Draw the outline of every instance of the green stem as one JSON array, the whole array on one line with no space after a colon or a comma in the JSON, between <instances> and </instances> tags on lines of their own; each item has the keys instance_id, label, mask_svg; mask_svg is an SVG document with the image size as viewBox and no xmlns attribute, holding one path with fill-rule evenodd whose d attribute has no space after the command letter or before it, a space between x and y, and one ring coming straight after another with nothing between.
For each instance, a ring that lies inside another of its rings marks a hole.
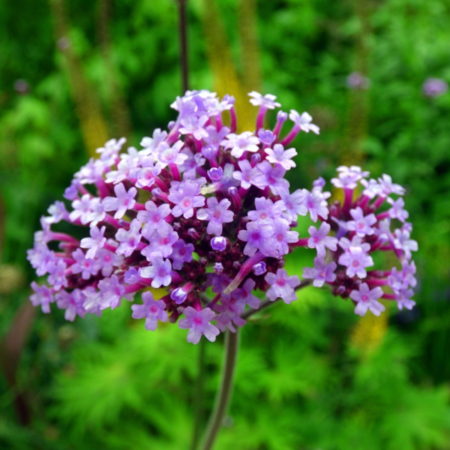
<instances>
[{"instance_id":1,"label":"green stem","mask_svg":"<svg viewBox=\"0 0 450 450\"><path fill-rule=\"evenodd\" d=\"M215 403L213 411L210 418L202 448L202 450L210 450L212 449L223 422L231 396L233 384L233 380L236 363L239 337L238 330L234 333L227 330L225 338L225 359L222 374L222 378L220 388Z\"/></svg>"},{"instance_id":2,"label":"green stem","mask_svg":"<svg viewBox=\"0 0 450 450\"><path fill-rule=\"evenodd\" d=\"M192 439L191 446L191 450L197 450L199 443L201 433L201 429L203 412L204 385L205 365L205 356L206 340L201 338L199 345L198 364L198 371L196 383L195 394L195 401L194 422L194 426Z\"/></svg>"}]
</instances>

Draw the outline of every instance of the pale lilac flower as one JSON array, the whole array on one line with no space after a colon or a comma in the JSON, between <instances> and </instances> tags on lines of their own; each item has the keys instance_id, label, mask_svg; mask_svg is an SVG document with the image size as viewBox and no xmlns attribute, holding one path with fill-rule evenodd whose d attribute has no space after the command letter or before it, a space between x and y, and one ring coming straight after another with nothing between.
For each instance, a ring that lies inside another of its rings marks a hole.
<instances>
[{"instance_id":1,"label":"pale lilac flower","mask_svg":"<svg viewBox=\"0 0 450 450\"><path fill-rule=\"evenodd\" d=\"M318 135L321 129L316 125L312 124L312 117L306 112L304 112L300 115L296 110L291 110L289 116L290 120L292 120L299 129L308 133L310 131Z\"/></svg>"},{"instance_id":2,"label":"pale lilac flower","mask_svg":"<svg viewBox=\"0 0 450 450\"><path fill-rule=\"evenodd\" d=\"M136 188L132 187L126 192L125 188L122 182L114 186L114 191L117 197L108 197L104 198L103 202L103 206L105 211L116 211L114 216L116 219L120 219L125 215L126 211L132 209L136 203L134 199L136 196L137 192Z\"/></svg>"},{"instance_id":3,"label":"pale lilac flower","mask_svg":"<svg viewBox=\"0 0 450 450\"><path fill-rule=\"evenodd\" d=\"M95 259L87 258L84 252L79 248L78 248L73 252L72 256L76 262L71 266L71 273L76 274L81 273L81 275L84 280L88 280L91 276L95 276L98 272L98 265Z\"/></svg>"},{"instance_id":4,"label":"pale lilac flower","mask_svg":"<svg viewBox=\"0 0 450 450\"><path fill-rule=\"evenodd\" d=\"M276 219L273 224L273 248L271 251L274 256L278 257L287 254L289 251L289 244L291 244L298 241L298 232L294 231L290 231L289 222L284 219ZM267 246L268 251L271 246Z\"/></svg>"},{"instance_id":5,"label":"pale lilac flower","mask_svg":"<svg viewBox=\"0 0 450 450\"><path fill-rule=\"evenodd\" d=\"M248 218L253 221L270 222L274 219L281 217L285 206L282 202L278 202L274 204L272 200L263 197L255 198L255 206L256 210L252 210L248 212Z\"/></svg>"},{"instance_id":6,"label":"pale lilac flower","mask_svg":"<svg viewBox=\"0 0 450 450\"><path fill-rule=\"evenodd\" d=\"M142 267L139 269L139 273L142 278L147 278L152 279L151 284L153 288L159 288L162 286L168 286L171 281L171 264L168 259L164 259L160 256L156 255L152 261L152 266Z\"/></svg>"},{"instance_id":7,"label":"pale lilac flower","mask_svg":"<svg viewBox=\"0 0 450 450\"><path fill-rule=\"evenodd\" d=\"M215 326L210 323L214 318L215 316L214 312L209 308L205 308L201 311L197 311L193 308L189 306L184 311L185 318L179 321L179 327L183 329L189 329L187 341L196 344L200 341L201 336L204 335L209 341L214 342L219 331Z\"/></svg>"},{"instance_id":8,"label":"pale lilac flower","mask_svg":"<svg viewBox=\"0 0 450 450\"><path fill-rule=\"evenodd\" d=\"M216 197L211 197L207 199L207 208L203 209L199 209L197 212L197 218L201 220L205 220L209 221L207 228L207 234L214 234L217 236L221 236L223 229L223 224L226 223L232 222L234 213L227 209L231 206L231 202L227 199L222 199L219 203Z\"/></svg>"},{"instance_id":9,"label":"pale lilac flower","mask_svg":"<svg viewBox=\"0 0 450 450\"><path fill-rule=\"evenodd\" d=\"M188 155L180 152L184 145L183 141L178 141L172 146L168 146L170 145L164 143L160 145L158 158L163 167L170 164L182 165L188 158Z\"/></svg>"},{"instance_id":10,"label":"pale lilac flower","mask_svg":"<svg viewBox=\"0 0 450 450\"><path fill-rule=\"evenodd\" d=\"M100 291L100 295L97 299L98 304L97 305L101 311L108 308L114 309L120 305L122 298L128 298L125 294L125 287L120 283L118 277L115 275L113 275L109 278L105 278L99 282L98 287ZM85 303L85 307L88 308L86 304Z\"/></svg>"},{"instance_id":11,"label":"pale lilac flower","mask_svg":"<svg viewBox=\"0 0 450 450\"><path fill-rule=\"evenodd\" d=\"M266 273L265 279L271 287L267 292L267 296L271 301L275 301L278 298L282 298L283 301L288 304L297 299L294 288L300 285L300 281L298 276L288 276L285 269L278 269L277 274L271 273Z\"/></svg>"},{"instance_id":12,"label":"pale lilac flower","mask_svg":"<svg viewBox=\"0 0 450 450\"><path fill-rule=\"evenodd\" d=\"M304 216L308 213L308 209L305 204L307 197L311 194L305 189L299 189L290 194L287 190L280 193L281 200L280 205L283 205L286 211L286 217L291 221L296 221L299 215Z\"/></svg>"},{"instance_id":13,"label":"pale lilac flower","mask_svg":"<svg viewBox=\"0 0 450 450\"><path fill-rule=\"evenodd\" d=\"M381 190L382 195L387 196L391 194L403 195L405 193L405 189L401 186L392 182L392 178L389 175L383 174L381 178L378 179L378 180Z\"/></svg>"},{"instance_id":14,"label":"pale lilac flower","mask_svg":"<svg viewBox=\"0 0 450 450\"><path fill-rule=\"evenodd\" d=\"M57 307L65 310L65 319L69 321L75 321L76 316L83 317L85 316L86 311L84 307L84 302L86 301L86 297L83 291L79 289L75 289L70 293L64 290L57 292L55 296Z\"/></svg>"},{"instance_id":15,"label":"pale lilac flower","mask_svg":"<svg viewBox=\"0 0 450 450\"><path fill-rule=\"evenodd\" d=\"M430 97L437 97L447 92L448 88L447 82L441 79L437 78L427 78L424 83L422 89L425 96Z\"/></svg>"},{"instance_id":16,"label":"pale lilac flower","mask_svg":"<svg viewBox=\"0 0 450 450\"><path fill-rule=\"evenodd\" d=\"M337 168L338 173L339 171L338 178L334 178L330 181L334 184L333 185L339 188L352 189L356 189L357 183L369 175L369 172L363 172L360 167L356 166L346 167L348 166L341 166Z\"/></svg>"},{"instance_id":17,"label":"pale lilac flower","mask_svg":"<svg viewBox=\"0 0 450 450\"><path fill-rule=\"evenodd\" d=\"M252 222L248 222L245 230L239 231L238 235L238 239L247 243L244 249L244 254L248 256L252 256L259 250L266 254L269 251L271 254L271 249L267 246L268 239L273 235L274 231L272 226L262 223Z\"/></svg>"},{"instance_id":18,"label":"pale lilac flower","mask_svg":"<svg viewBox=\"0 0 450 450\"><path fill-rule=\"evenodd\" d=\"M67 211L64 203L60 201L56 201L54 204L49 207L48 212L50 216L45 218L46 223L58 223L62 220L66 220L66 222L69 218L69 214Z\"/></svg>"},{"instance_id":19,"label":"pale lilac flower","mask_svg":"<svg viewBox=\"0 0 450 450\"><path fill-rule=\"evenodd\" d=\"M135 319L140 319L145 318L145 328L152 331L156 330L158 320L162 322L167 322L168 318L168 314L165 310L166 306L163 300L155 300L151 292L147 291L142 294L143 305L132 305L133 312L132 317Z\"/></svg>"},{"instance_id":20,"label":"pale lilac flower","mask_svg":"<svg viewBox=\"0 0 450 450\"><path fill-rule=\"evenodd\" d=\"M291 159L297 155L296 149L292 148L285 151L283 145L279 144L275 144L273 148L266 148L264 152L268 155L267 160L271 163L276 164L280 164L285 170L289 170L294 167L296 167L296 163Z\"/></svg>"},{"instance_id":21,"label":"pale lilac flower","mask_svg":"<svg viewBox=\"0 0 450 450\"><path fill-rule=\"evenodd\" d=\"M193 115L188 115L181 119L181 123L182 127L180 127L179 132L182 134L191 134L196 138L194 139L200 140L208 136L207 132L204 128L204 126L208 120L208 116L197 117Z\"/></svg>"},{"instance_id":22,"label":"pale lilac flower","mask_svg":"<svg viewBox=\"0 0 450 450\"><path fill-rule=\"evenodd\" d=\"M401 222L405 222L408 217L409 217L409 213L404 209L405 204L403 198L399 198L395 201L389 197L388 197L387 201L392 205L392 208L388 211L390 219L397 219L401 221Z\"/></svg>"},{"instance_id":23,"label":"pale lilac flower","mask_svg":"<svg viewBox=\"0 0 450 450\"><path fill-rule=\"evenodd\" d=\"M258 132L258 136L260 140L261 143L267 146L273 145L272 144L276 138L275 134L271 130L267 130L261 129Z\"/></svg>"},{"instance_id":24,"label":"pale lilac flower","mask_svg":"<svg viewBox=\"0 0 450 450\"><path fill-rule=\"evenodd\" d=\"M100 198L93 198L90 205L91 210L90 214L88 216L88 221L90 221L90 225L91 227L99 225L98 224L98 223L104 220L106 215L102 202Z\"/></svg>"},{"instance_id":25,"label":"pale lilac flower","mask_svg":"<svg viewBox=\"0 0 450 450\"><path fill-rule=\"evenodd\" d=\"M86 224L90 221L90 215L92 211L91 208L91 196L88 194L84 194L81 199L77 199L72 202L72 206L73 210L70 214L69 217L71 221L76 221L78 218L84 226Z\"/></svg>"},{"instance_id":26,"label":"pale lilac flower","mask_svg":"<svg viewBox=\"0 0 450 450\"><path fill-rule=\"evenodd\" d=\"M255 281L251 279L247 279L245 283L239 288L232 292L232 296L236 301L238 303L242 304L242 311L244 310L243 306L247 305L254 309L258 309L260 305L260 299L253 295L252 293L255 287Z\"/></svg>"},{"instance_id":27,"label":"pale lilac flower","mask_svg":"<svg viewBox=\"0 0 450 450\"><path fill-rule=\"evenodd\" d=\"M368 285L366 283L362 283L359 288L359 291L353 290L350 294L350 298L352 298L357 304L355 308L355 312L357 315L364 316L369 309L374 315L379 316L386 308L380 303L377 300L382 297L383 293L382 289L379 287L375 287L374 289L370 290Z\"/></svg>"},{"instance_id":28,"label":"pale lilac flower","mask_svg":"<svg viewBox=\"0 0 450 450\"><path fill-rule=\"evenodd\" d=\"M110 277L115 267L119 267L123 262L123 258L117 254L103 248L98 251L96 255L96 259L97 263L100 268L101 272L104 277Z\"/></svg>"},{"instance_id":29,"label":"pale lilac flower","mask_svg":"<svg viewBox=\"0 0 450 450\"><path fill-rule=\"evenodd\" d=\"M90 227L90 232L91 238L84 238L81 240L80 247L90 249L86 253L86 257L91 259L95 258L96 254L99 249L103 248L106 242L106 238L104 237L105 229L106 229L104 225L100 230L97 226Z\"/></svg>"},{"instance_id":30,"label":"pale lilac flower","mask_svg":"<svg viewBox=\"0 0 450 450\"><path fill-rule=\"evenodd\" d=\"M346 80L347 87L351 89L360 90L365 90L369 88L370 86L370 80L359 72L351 72L353 73L349 74Z\"/></svg>"},{"instance_id":31,"label":"pale lilac flower","mask_svg":"<svg viewBox=\"0 0 450 450\"><path fill-rule=\"evenodd\" d=\"M350 214L354 220L347 222L347 228L348 230L356 232L357 235L361 237L374 234L374 229L371 227L378 221L373 213L365 216L361 208L358 207L350 210Z\"/></svg>"},{"instance_id":32,"label":"pale lilac flower","mask_svg":"<svg viewBox=\"0 0 450 450\"><path fill-rule=\"evenodd\" d=\"M173 249L173 245L178 241L179 237L178 232L171 231L165 235L161 235L156 232L151 238L150 243L146 248L141 251L141 254L145 256L148 261L153 261L154 256L157 254L161 255L164 258L171 256Z\"/></svg>"},{"instance_id":33,"label":"pale lilac flower","mask_svg":"<svg viewBox=\"0 0 450 450\"><path fill-rule=\"evenodd\" d=\"M66 275L66 271L67 265L62 259L57 259L48 265L48 272L49 274L48 279L48 283L53 286L53 288L57 291L64 287L68 287L68 281Z\"/></svg>"},{"instance_id":34,"label":"pale lilac flower","mask_svg":"<svg viewBox=\"0 0 450 450\"><path fill-rule=\"evenodd\" d=\"M317 256L314 260L314 268L307 267L303 269L303 277L309 279L313 279L313 285L317 287L322 287L326 282L331 283L336 280L336 276L335 271L338 265L333 261L327 264L325 261L323 256Z\"/></svg>"},{"instance_id":35,"label":"pale lilac flower","mask_svg":"<svg viewBox=\"0 0 450 450\"><path fill-rule=\"evenodd\" d=\"M268 161L264 161L256 166L258 170L254 177L253 184L259 188L263 189L268 186L271 190L274 195L279 195L289 189L289 185L288 181L284 178L286 171L281 165L276 165L274 168Z\"/></svg>"},{"instance_id":36,"label":"pale lilac flower","mask_svg":"<svg viewBox=\"0 0 450 450\"><path fill-rule=\"evenodd\" d=\"M226 136L228 140L224 140L220 143L226 148L231 150L231 155L236 158L240 158L245 152L258 152L259 148L258 144L260 143L259 138L255 136L250 132L245 132L238 135L232 132Z\"/></svg>"},{"instance_id":37,"label":"pale lilac flower","mask_svg":"<svg viewBox=\"0 0 450 450\"><path fill-rule=\"evenodd\" d=\"M167 137L167 132L163 131L162 132L159 128L154 130L152 138L148 137L145 137L141 140L140 145L145 148L142 152L143 155L151 154L154 150L158 148L159 145L163 142L164 142Z\"/></svg>"},{"instance_id":38,"label":"pale lilac flower","mask_svg":"<svg viewBox=\"0 0 450 450\"><path fill-rule=\"evenodd\" d=\"M120 244L116 251L116 255L123 255L126 257L130 256L136 249L142 238L140 231L142 224L139 220L135 219L131 222L129 230L127 230L122 228L118 230L115 236L116 240L121 243Z\"/></svg>"},{"instance_id":39,"label":"pale lilac flower","mask_svg":"<svg viewBox=\"0 0 450 450\"><path fill-rule=\"evenodd\" d=\"M173 270L180 270L185 262L192 262L193 258L194 245L190 243L186 244L181 238L173 244L171 258L173 262Z\"/></svg>"},{"instance_id":40,"label":"pale lilac flower","mask_svg":"<svg viewBox=\"0 0 450 450\"><path fill-rule=\"evenodd\" d=\"M54 302L52 291L48 287L44 285L40 286L36 283L32 281L31 287L35 293L29 297L34 307L35 306L41 306L42 311L45 313L50 313L50 303Z\"/></svg>"},{"instance_id":41,"label":"pale lilac flower","mask_svg":"<svg viewBox=\"0 0 450 450\"><path fill-rule=\"evenodd\" d=\"M394 290L399 291L403 289L406 289L410 286L415 287L417 283L416 277L415 279L416 267L413 260L410 264L406 259L402 263L402 269L399 271L394 267L391 272L391 274L388 278L389 284Z\"/></svg>"},{"instance_id":42,"label":"pale lilac flower","mask_svg":"<svg viewBox=\"0 0 450 450\"><path fill-rule=\"evenodd\" d=\"M255 106L261 106L267 109L275 109L275 107L281 107L280 103L276 102L275 101L277 97L271 94L262 95L257 92L253 91L247 95L251 96L250 103L251 103Z\"/></svg>"},{"instance_id":43,"label":"pale lilac flower","mask_svg":"<svg viewBox=\"0 0 450 450\"><path fill-rule=\"evenodd\" d=\"M415 305L416 304L411 298L414 294L413 290L409 289L402 289L397 293L396 294L396 298L398 307L401 311L404 308L411 310Z\"/></svg>"},{"instance_id":44,"label":"pale lilac flower","mask_svg":"<svg viewBox=\"0 0 450 450\"><path fill-rule=\"evenodd\" d=\"M172 210L172 214L176 217L182 216L187 219L194 215L194 209L205 205L205 198L200 194L201 184L195 181L187 181L182 183L181 183L176 187L171 188L168 199L175 204Z\"/></svg>"},{"instance_id":45,"label":"pale lilac flower","mask_svg":"<svg viewBox=\"0 0 450 450\"><path fill-rule=\"evenodd\" d=\"M412 257L411 252L418 250L418 246L417 241L410 239L410 232L406 230L400 229L396 229L394 235L395 235L394 242L395 248L402 250L404 252L405 256L408 260Z\"/></svg>"},{"instance_id":46,"label":"pale lilac flower","mask_svg":"<svg viewBox=\"0 0 450 450\"><path fill-rule=\"evenodd\" d=\"M314 223L318 220L318 216L324 219L327 219L329 213L325 195L321 192L317 190L306 193L306 197L303 203L310 215L311 219Z\"/></svg>"},{"instance_id":47,"label":"pale lilac flower","mask_svg":"<svg viewBox=\"0 0 450 450\"><path fill-rule=\"evenodd\" d=\"M326 248L336 252L338 240L334 237L328 235L331 229L330 225L323 221L318 230L313 226L309 227L308 231L311 237L308 240L308 248L316 248L318 256L325 256L326 252Z\"/></svg>"},{"instance_id":48,"label":"pale lilac flower","mask_svg":"<svg viewBox=\"0 0 450 450\"><path fill-rule=\"evenodd\" d=\"M144 224L142 231L142 235L148 239L151 237L154 232L156 232L161 235L165 235L169 233L172 228L169 223L165 220L169 215L171 211L169 204L163 204L158 206L152 201L147 201L145 204L145 211L138 211L137 219Z\"/></svg>"},{"instance_id":49,"label":"pale lilac flower","mask_svg":"<svg viewBox=\"0 0 450 450\"><path fill-rule=\"evenodd\" d=\"M240 171L234 171L233 176L236 180L240 181L240 184L243 189L249 189L253 183L255 176L258 172L256 168L252 167L248 160L237 161L239 165Z\"/></svg>"},{"instance_id":50,"label":"pale lilac flower","mask_svg":"<svg viewBox=\"0 0 450 450\"><path fill-rule=\"evenodd\" d=\"M355 246L350 246L347 251L340 256L338 262L343 265L347 267L346 272L347 276L352 277L357 276L360 278L365 278L367 275L365 268L373 265L374 263L372 257L368 255L361 247Z\"/></svg>"}]
</instances>

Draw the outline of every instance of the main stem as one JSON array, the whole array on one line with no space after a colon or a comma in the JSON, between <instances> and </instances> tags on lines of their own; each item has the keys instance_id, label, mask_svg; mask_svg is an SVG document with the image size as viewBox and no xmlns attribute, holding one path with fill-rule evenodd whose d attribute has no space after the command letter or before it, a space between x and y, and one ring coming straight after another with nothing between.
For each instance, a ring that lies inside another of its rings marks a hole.
<instances>
[{"instance_id":1,"label":"main stem","mask_svg":"<svg viewBox=\"0 0 450 450\"><path fill-rule=\"evenodd\" d=\"M232 391L234 374L236 364L239 336L239 332L238 330L234 333L227 330L225 338L225 357L220 388L217 396L212 414L208 425L202 450L211 450L222 425L225 414L226 414Z\"/></svg>"}]
</instances>

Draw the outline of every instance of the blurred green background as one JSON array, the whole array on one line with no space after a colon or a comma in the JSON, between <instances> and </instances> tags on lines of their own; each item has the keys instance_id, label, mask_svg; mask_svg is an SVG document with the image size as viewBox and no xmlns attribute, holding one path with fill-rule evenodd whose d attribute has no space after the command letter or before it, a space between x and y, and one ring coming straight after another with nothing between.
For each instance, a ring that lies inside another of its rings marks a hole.
<instances>
[{"instance_id":1,"label":"blurred green background","mask_svg":"<svg viewBox=\"0 0 450 450\"><path fill-rule=\"evenodd\" d=\"M285 110L308 111L321 128L321 136L302 134L295 142L299 155L290 184L308 188L317 176L332 177L338 164L362 164L375 178L386 172L407 189L406 203L420 251L415 255L419 280L414 311L399 312L392 307L380 318L354 316L352 304L332 296L325 290L306 288L292 305L278 304L243 329L234 394L226 425L216 449L282 450L419 450L450 449L450 93L427 98L421 89L426 78L437 77L450 82L450 2L446 0L362 0L331 2L323 0L188 0L190 83L193 89L205 88L236 95L241 130L252 127L255 111L247 106L246 93L253 89L277 95ZM61 310L45 315L29 306L29 284L35 277L25 258L41 216L69 184L73 174L108 138L126 136L130 145L138 146L141 138L176 117L169 105L181 91L176 0L56 0L44 1L18 0L0 2L0 331L0 449L189 449L198 394L196 385L199 347L187 343L184 330L162 324L156 333L146 332L141 321L132 320L129 305L72 323L65 322ZM205 345L205 388L202 427L213 404L222 357L223 340ZM345 82L351 72L359 72L371 81L368 89L349 88ZM287 263L291 272L301 274L304 258L300 249Z\"/></svg>"}]
</instances>

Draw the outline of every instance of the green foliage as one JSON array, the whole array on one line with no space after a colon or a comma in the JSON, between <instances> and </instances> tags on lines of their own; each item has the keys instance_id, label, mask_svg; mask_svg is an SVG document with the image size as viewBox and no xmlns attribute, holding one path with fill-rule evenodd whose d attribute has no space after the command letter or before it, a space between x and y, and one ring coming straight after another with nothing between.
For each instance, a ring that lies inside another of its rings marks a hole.
<instances>
[{"instance_id":1,"label":"green foliage","mask_svg":"<svg viewBox=\"0 0 450 450\"><path fill-rule=\"evenodd\" d=\"M408 188L407 206L420 248L417 258L419 282L416 313L398 313L390 309L390 324L379 346L369 352L352 338L358 319L352 315L352 305L316 288L305 288L291 305L278 304L254 316L243 331L234 394L226 425L216 449L283 450L347 450L354 447L363 450L449 450L450 430L448 342L450 338L449 288L450 232L450 135L449 130L450 94L430 100L421 94L422 82L431 75L450 81L448 58L450 4L441 0L330 2L322 0L278 0L258 3L257 25L265 92L275 93L285 109L309 110L323 131L319 137L303 134L297 140L297 169L291 173L292 187L307 187L318 175L331 176L337 164L363 163L375 178L385 172ZM15 393L0 376L0 449L176 449L188 448L192 432L198 347L185 343L185 332L170 324L153 333L145 331L143 322L132 320L128 303L100 318L90 317L68 325L59 310L48 316L38 313L18 370L18 390L27 393L33 419L28 429L19 425L14 408ZM78 109L64 55L55 44L55 18L45 4L23 0L0 2L0 251L2 259L31 280L33 275L24 257L40 218L50 203L59 198L76 170L87 160ZM180 90L176 2L147 0L112 2L106 26L109 34L109 53L117 89L111 89L98 23L101 1L66 2L70 44L88 86L88 94L97 100L109 129L113 129L117 92L121 92L132 127L129 143L135 146L156 127L163 127L175 116L168 106ZM203 24L204 0L189 1L190 74L192 88L212 88L213 82L207 59ZM221 341L207 344L203 425L212 406L219 378L223 350ZM27 287L7 291L8 279L2 279L0 306L0 332L5 336L16 312L29 294ZM241 55L237 26L238 0L217 1L233 56ZM372 81L369 91L350 92L344 84L347 74L362 69ZM301 268L312 264L312 255L299 251L289 257L285 269L301 276ZM13 84L21 78L30 86L25 94L16 93ZM298 230L303 238L309 224L300 220Z\"/></svg>"}]
</instances>

